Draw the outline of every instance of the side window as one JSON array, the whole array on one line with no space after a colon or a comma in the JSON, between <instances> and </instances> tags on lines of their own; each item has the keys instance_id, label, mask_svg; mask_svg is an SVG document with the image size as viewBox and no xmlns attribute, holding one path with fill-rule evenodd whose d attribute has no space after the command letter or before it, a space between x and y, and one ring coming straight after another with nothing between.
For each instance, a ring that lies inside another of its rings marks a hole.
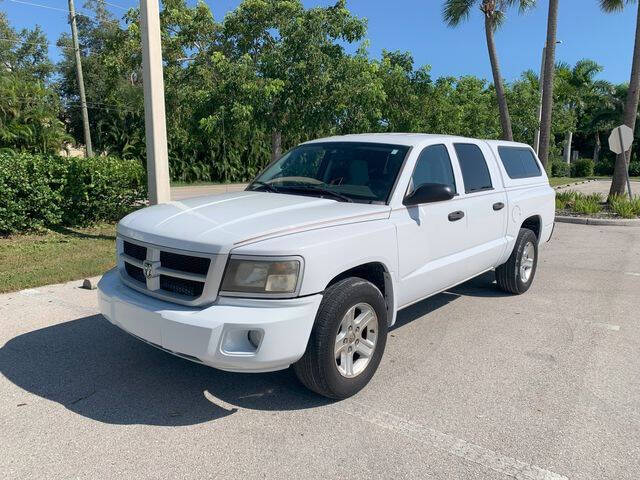
<instances>
[{"instance_id":1,"label":"side window","mask_svg":"<svg viewBox=\"0 0 640 480\"><path fill-rule=\"evenodd\" d=\"M454 193L456 193L456 186L450 158L445 145L433 145L425 148L421 153L417 161L412 177L412 189L424 183L431 183L442 184L451 186Z\"/></svg>"},{"instance_id":2,"label":"side window","mask_svg":"<svg viewBox=\"0 0 640 480\"><path fill-rule=\"evenodd\" d=\"M484 190L489 190L493 188L490 175L484 155L478 146L474 144L456 143L454 145L462 173L466 193L471 193Z\"/></svg>"},{"instance_id":3,"label":"side window","mask_svg":"<svg viewBox=\"0 0 640 480\"><path fill-rule=\"evenodd\" d=\"M541 170L533 154L528 148L518 147L498 146L499 156L503 164L508 175L512 179L518 179L536 177L541 176Z\"/></svg>"}]
</instances>

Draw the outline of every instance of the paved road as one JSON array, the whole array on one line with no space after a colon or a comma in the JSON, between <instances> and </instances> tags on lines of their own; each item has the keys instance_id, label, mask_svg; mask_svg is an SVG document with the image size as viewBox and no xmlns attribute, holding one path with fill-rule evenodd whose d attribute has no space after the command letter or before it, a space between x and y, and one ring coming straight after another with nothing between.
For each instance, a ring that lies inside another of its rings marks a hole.
<instances>
[{"instance_id":1,"label":"paved road","mask_svg":"<svg viewBox=\"0 0 640 480\"><path fill-rule=\"evenodd\" d=\"M600 193L604 197L608 196L611 185L611 180L597 180L576 185L569 186L560 188L560 191L572 190L587 194ZM631 183L631 187L633 195L640 195L640 181L632 180Z\"/></svg>"},{"instance_id":2,"label":"paved road","mask_svg":"<svg viewBox=\"0 0 640 480\"><path fill-rule=\"evenodd\" d=\"M0 296L0 479L217 478L282 478L549 479L637 479L640 468L640 331L640 228L558 224L554 239L544 251L536 281L528 294L520 297L506 296L495 289L487 275L403 311L391 334L380 369L368 388L351 399L333 404L302 389L289 371L260 375L227 374L165 354L122 333L96 313L96 292L77 289L78 282Z\"/></svg>"},{"instance_id":3,"label":"paved road","mask_svg":"<svg viewBox=\"0 0 640 480\"><path fill-rule=\"evenodd\" d=\"M171 196L172 200L181 200L192 197L238 191L244 190L247 184L216 184L212 185L201 185L178 187L171 187Z\"/></svg>"}]
</instances>

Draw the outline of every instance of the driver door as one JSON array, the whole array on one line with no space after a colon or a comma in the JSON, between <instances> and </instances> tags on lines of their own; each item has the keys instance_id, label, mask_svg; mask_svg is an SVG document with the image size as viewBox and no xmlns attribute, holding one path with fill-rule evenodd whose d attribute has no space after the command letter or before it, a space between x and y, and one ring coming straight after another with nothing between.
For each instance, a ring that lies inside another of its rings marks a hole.
<instances>
[{"instance_id":1,"label":"driver door","mask_svg":"<svg viewBox=\"0 0 640 480\"><path fill-rule=\"evenodd\" d=\"M400 308L440 291L464 279L464 270L461 266L467 241L467 221L464 203L457 193L453 199L444 201L413 206L407 206L394 210L391 217L397 228L399 263L399 287L398 303ZM409 184L408 191L424 183L434 183L450 185L456 193L462 184L460 171L457 164L452 162L449 146L441 144L424 147L418 158Z\"/></svg>"}]
</instances>

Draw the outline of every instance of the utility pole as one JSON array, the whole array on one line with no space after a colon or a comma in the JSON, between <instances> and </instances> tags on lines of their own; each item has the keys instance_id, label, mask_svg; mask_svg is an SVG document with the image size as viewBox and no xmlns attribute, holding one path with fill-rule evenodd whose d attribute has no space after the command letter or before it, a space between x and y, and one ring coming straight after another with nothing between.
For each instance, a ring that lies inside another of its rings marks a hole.
<instances>
[{"instance_id":1,"label":"utility pole","mask_svg":"<svg viewBox=\"0 0 640 480\"><path fill-rule=\"evenodd\" d=\"M140 0L143 76L146 142L149 200L151 205L169 202L170 197L168 154L166 126L161 37L158 0Z\"/></svg>"},{"instance_id":2,"label":"utility pole","mask_svg":"<svg viewBox=\"0 0 640 480\"><path fill-rule=\"evenodd\" d=\"M73 0L68 0L69 12L69 16L71 27L73 46L75 57L77 79L80 97L81 107L86 153L87 157L92 157L93 155L92 145L90 133L89 120L84 85L83 74L78 39L75 10Z\"/></svg>"}]
</instances>

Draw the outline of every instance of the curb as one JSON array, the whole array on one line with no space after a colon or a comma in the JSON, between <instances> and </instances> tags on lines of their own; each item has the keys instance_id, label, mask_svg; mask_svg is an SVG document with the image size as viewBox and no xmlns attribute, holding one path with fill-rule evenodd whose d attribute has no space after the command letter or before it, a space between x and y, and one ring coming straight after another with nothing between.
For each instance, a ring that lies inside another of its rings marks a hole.
<instances>
[{"instance_id":1,"label":"curb","mask_svg":"<svg viewBox=\"0 0 640 480\"><path fill-rule=\"evenodd\" d=\"M582 184L584 184L598 181L598 179L591 179L583 181L566 184L560 185L553 188L557 190L563 189Z\"/></svg>"},{"instance_id":2,"label":"curb","mask_svg":"<svg viewBox=\"0 0 640 480\"><path fill-rule=\"evenodd\" d=\"M600 226L631 226L640 227L640 219L612 219L596 218L582 217L560 216L556 216L554 221L561 223L565 223Z\"/></svg>"}]
</instances>

